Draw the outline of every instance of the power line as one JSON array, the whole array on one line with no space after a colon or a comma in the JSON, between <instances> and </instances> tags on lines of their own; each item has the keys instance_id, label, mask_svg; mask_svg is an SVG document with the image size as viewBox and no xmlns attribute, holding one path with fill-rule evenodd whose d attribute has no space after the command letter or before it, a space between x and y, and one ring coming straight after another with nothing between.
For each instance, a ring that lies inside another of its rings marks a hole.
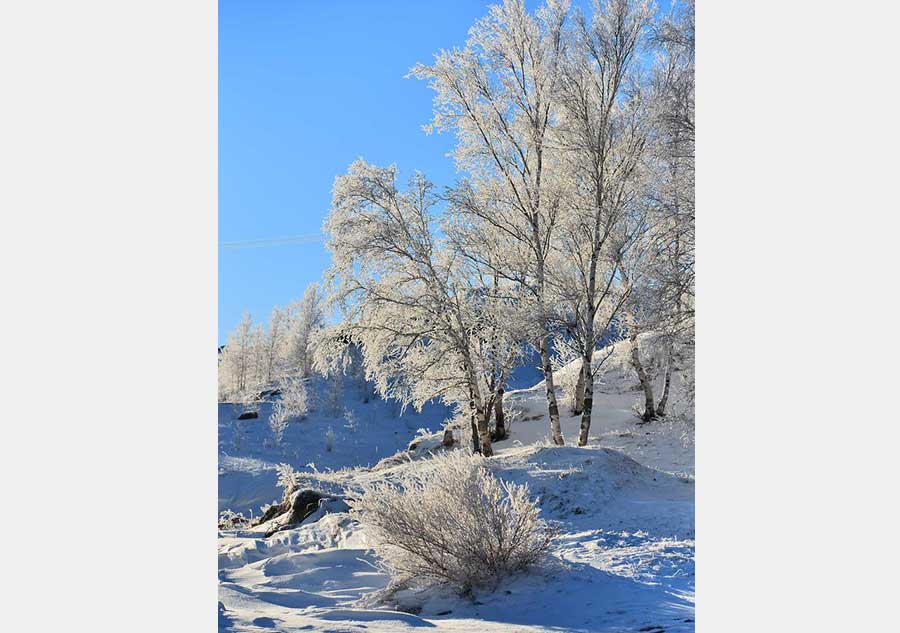
<instances>
[{"instance_id":1,"label":"power line","mask_svg":"<svg viewBox=\"0 0 900 633\"><path fill-rule=\"evenodd\" d=\"M219 248L228 249L257 248L279 246L284 246L322 241L325 236L321 233L303 235L239 241L225 242L219 244Z\"/></svg>"}]
</instances>

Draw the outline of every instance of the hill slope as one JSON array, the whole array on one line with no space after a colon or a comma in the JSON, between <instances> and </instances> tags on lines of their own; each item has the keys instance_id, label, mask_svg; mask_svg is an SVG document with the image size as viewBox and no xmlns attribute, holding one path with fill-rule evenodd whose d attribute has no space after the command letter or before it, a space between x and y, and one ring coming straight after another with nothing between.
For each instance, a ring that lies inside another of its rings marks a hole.
<instances>
[{"instance_id":1,"label":"hill slope","mask_svg":"<svg viewBox=\"0 0 900 633\"><path fill-rule=\"evenodd\" d=\"M439 404L429 404L419 413L410 408L402 412L397 404L372 396L366 397L354 385L346 385L337 395L330 393L332 387L327 380L316 377L307 381L311 407L306 419L289 423L280 445L274 445L272 432L267 423L274 402L262 402L259 407L259 417L246 420L236 420L241 410L239 405L220 403L218 407L219 495L219 510L258 514L260 506L280 499L281 493L276 484L278 463L288 463L298 471L331 470L359 466L372 466L381 459L406 448L419 429L438 430L450 415L449 408Z\"/></svg>"},{"instance_id":2,"label":"hill slope","mask_svg":"<svg viewBox=\"0 0 900 633\"><path fill-rule=\"evenodd\" d=\"M508 393L506 408L517 411L509 439L496 444L496 455L487 462L500 479L527 484L539 501L542 517L556 524L561 533L554 543L550 564L536 572L508 580L497 592L466 599L435 589L418 592L404 590L375 605L370 596L388 586L389 580L367 549L366 535L343 509L309 518L299 527L265 538L260 531L219 531L220 631L401 631L427 627L448 631L643 631L656 633L694 630L694 494L692 424L678 421L640 425L630 406L638 399L620 349L615 351L599 380L589 446L548 446L543 385ZM393 477L417 465L416 460L396 459L383 461L378 468L360 467L325 473L307 469L304 484L331 492L354 491L364 482ZM376 450L361 438L376 438L387 447L395 429L373 417L371 432L361 434L355 451L334 452L332 464L346 466L356 457L369 465L388 451ZM255 459L272 463L277 456L231 456L226 459L229 477L236 478L242 464L250 470ZM420 419L391 418L391 424L404 425L410 435L396 434L396 445L405 447ZM568 442L576 440L579 418L566 415L562 426ZM319 455L310 429L295 437L312 457Z\"/></svg>"}]
</instances>

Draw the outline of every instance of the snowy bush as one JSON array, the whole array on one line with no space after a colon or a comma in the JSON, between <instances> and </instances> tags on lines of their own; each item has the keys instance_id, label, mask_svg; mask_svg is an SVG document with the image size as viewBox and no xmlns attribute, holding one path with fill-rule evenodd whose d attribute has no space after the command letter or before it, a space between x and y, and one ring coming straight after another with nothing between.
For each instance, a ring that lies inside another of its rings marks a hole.
<instances>
[{"instance_id":1,"label":"snowy bush","mask_svg":"<svg viewBox=\"0 0 900 633\"><path fill-rule=\"evenodd\" d=\"M505 414L505 424L507 431L507 435L511 436L513 427L525 418L525 412L520 407L513 404L507 404Z\"/></svg>"},{"instance_id":2,"label":"snowy bush","mask_svg":"<svg viewBox=\"0 0 900 633\"><path fill-rule=\"evenodd\" d=\"M289 419L284 410L279 408L277 404L273 407L268 423L273 435L271 446L279 446L282 441L284 432L287 427Z\"/></svg>"},{"instance_id":3,"label":"snowy bush","mask_svg":"<svg viewBox=\"0 0 900 633\"><path fill-rule=\"evenodd\" d=\"M554 534L548 525L539 518L537 505L529 496L527 486L501 482L488 471L482 458L457 450L435 456L400 477L399 486L381 483L367 485L360 497L351 502L353 513L367 534L374 549L390 573L400 581L418 581L426 584L447 583L466 593L476 588L494 589L500 580L537 562L547 551Z\"/></svg>"},{"instance_id":4,"label":"snowy bush","mask_svg":"<svg viewBox=\"0 0 900 633\"><path fill-rule=\"evenodd\" d=\"M350 409L345 409L344 414L345 428L351 433L355 434L358 429L358 421L355 413Z\"/></svg>"},{"instance_id":5,"label":"snowy bush","mask_svg":"<svg viewBox=\"0 0 900 633\"><path fill-rule=\"evenodd\" d=\"M292 419L301 419L308 413L308 401L306 388L303 380L298 378L287 378L280 382L281 399L274 404L269 420L269 426L273 433L275 445L280 445L285 430Z\"/></svg>"},{"instance_id":6,"label":"snowy bush","mask_svg":"<svg viewBox=\"0 0 900 633\"><path fill-rule=\"evenodd\" d=\"M225 530L236 529L250 525L250 520L241 513L236 513L230 510L225 510L219 513L218 529Z\"/></svg>"},{"instance_id":7,"label":"snowy bush","mask_svg":"<svg viewBox=\"0 0 900 633\"><path fill-rule=\"evenodd\" d=\"M289 496L291 492L299 487L299 478L298 474L291 465L284 463L276 464L276 468L278 475L277 486L283 489L285 497Z\"/></svg>"}]
</instances>

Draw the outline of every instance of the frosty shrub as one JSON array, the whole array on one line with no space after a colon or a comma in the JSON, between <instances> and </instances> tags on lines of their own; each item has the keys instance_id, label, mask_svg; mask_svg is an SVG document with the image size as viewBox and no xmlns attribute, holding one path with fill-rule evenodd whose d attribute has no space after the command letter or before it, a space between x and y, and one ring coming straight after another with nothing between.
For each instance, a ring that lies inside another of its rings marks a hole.
<instances>
[{"instance_id":1,"label":"frosty shrub","mask_svg":"<svg viewBox=\"0 0 900 633\"><path fill-rule=\"evenodd\" d=\"M222 530L236 529L250 525L250 520L241 513L236 513L230 510L225 510L220 513L218 523L218 529Z\"/></svg>"},{"instance_id":2,"label":"frosty shrub","mask_svg":"<svg viewBox=\"0 0 900 633\"><path fill-rule=\"evenodd\" d=\"M277 402L270 415L268 423L273 435L272 442L272 446L279 446L283 439L283 434L287 427L289 419L284 410L279 407Z\"/></svg>"},{"instance_id":3,"label":"frosty shrub","mask_svg":"<svg viewBox=\"0 0 900 633\"><path fill-rule=\"evenodd\" d=\"M347 428L349 432L355 434L358 429L358 422L356 414L350 409L344 408L344 414L345 428Z\"/></svg>"},{"instance_id":4,"label":"frosty shrub","mask_svg":"<svg viewBox=\"0 0 900 633\"><path fill-rule=\"evenodd\" d=\"M427 584L447 583L467 594L476 588L495 589L500 580L537 562L547 551L554 534L548 525L538 517L539 510L529 495L527 486L501 482L488 471L482 458L471 455L464 449L444 453L422 462L402 476L397 486L384 483L371 484L365 487L362 495L351 503L353 513L369 537L374 550L390 573L399 581L411 580Z\"/></svg>"},{"instance_id":5,"label":"frosty shrub","mask_svg":"<svg viewBox=\"0 0 900 633\"><path fill-rule=\"evenodd\" d=\"M269 426L273 433L275 445L280 445L285 430L292 419L302 419L308 413L308 403L306 387L303 380L298 378L287 378L280 382L281 399L274 404L269 420Z\"/></svg>"},{"instance_id":6,"label":"frosty shrub","mask_svg":"<svg viewBox=\"0 0 900 633\"><path fill-rule=\"evenodd\" d=\"M284 490L284 497L286 498L295 490L299 487L299 479L298 474L291 465L284 463L280 463L276 465L278 476L276 485Z\"/></svg>"}]
</instances>

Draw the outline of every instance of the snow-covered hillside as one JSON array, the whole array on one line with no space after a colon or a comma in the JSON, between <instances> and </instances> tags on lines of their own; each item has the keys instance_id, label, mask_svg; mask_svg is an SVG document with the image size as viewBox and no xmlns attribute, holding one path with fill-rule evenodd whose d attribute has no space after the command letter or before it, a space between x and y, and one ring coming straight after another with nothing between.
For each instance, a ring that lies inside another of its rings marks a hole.
<instances>
[{"instance_id":1,"label":"snow-covered hillside","mask_svg":"<svg viewBox=\"0 0 900 633\"><path fill-rule=\"evenodd\" d=\"M646 466L669 472L693 476L694 468L693 421L679 414L684 407L681 401L684 397L684 377L676 370L672 382L672 414L651 424L640 424L633 407L642 400L637 379L628 359L628 342L619 342L597 353L598 358L605 359L598 369L594 390L594 407L592 411L589 444L617 449ZM514 412L510 439L495 443L494 450L501 453L512 445L541 443L548 437L547 408L544 383L542 381L530 388L507 392L504 401L507 409ZM571 410L561 399L561 425L566 441L573 444L577 442L581 419L580 415L571 415ZM557 372L559 376L578 372L577 361ZM661 378L657 377L655 383L661 383ZM660 384L655 384L658 393Z\"/></svg>"},{"instance_id":2,"label":"snow-covered hillside","mask_svg":"<svg viewBox=\"0 0 900 633\"><path fill-rule=\"evenodd\" d=\"M259 404L259 417L239 421L240 406L221 402L218 407L219 487L219 512L224 510L257 515L261 506L280 499L281 493L276 484L277 476L275 468L278 463L288 463L298 471L335 470L348 467L373 465L383 458L405 449L420 428L436 432L450 413L449 409L439 404L430 404L420 413L409 407L403 412L397 404L374 397L365 397L358 389L348 385L334 399L327 380L315 376L308 381L312 404L309 414L303 419L289 424L279 445L275 445L268 421L274 403L270 400Z\"/></svg>"},{"instance_id":3,"label":"snow-covered hillside","mask_svg":"<svg viewBox=\"0 0 900 633\"><path fill-rule=\"evenodd\" d=\"M407 590L379 594L391 581L369 550L366 536L341 503L320 510L297 527L265 537L265 528L219 531L219 630L400 631L420 627L452 631L692 631L694 614L694 499L692 426L688 423L673 421L640 424L630 406L639 398L621 351L616 349L596 382L597 394L588 447L548 445L544 385L507 393L506 408L514 413L510 439L495 444L496 456L487 460L493 473L505 481L528 484L541 509L541 515L559 529L549 564L507 581L495 592L462 599L448 590ZM283 461L304 467L303 485L332 494L353 494L363 483L393 478L418 465L415 459L395 458L370 467L392 452L419 458L438 436L411 453L404 449L422 426L437 431L448 411L436 407L418 415L408 411L398 418L394 405L376 399L350 406L358 422L356 431L345 428L343 418L314 413L306 420L290 424L281 449L267 445L266 404L257 419L234 424L229 404L220 406L220 508L241 511L279 500L274 464ZM565 416L562 427L568 442L575 443L580 417ZM324 433L331 426L335 434L332 451L326 450Z\"/></svg>"}]
</instances>

